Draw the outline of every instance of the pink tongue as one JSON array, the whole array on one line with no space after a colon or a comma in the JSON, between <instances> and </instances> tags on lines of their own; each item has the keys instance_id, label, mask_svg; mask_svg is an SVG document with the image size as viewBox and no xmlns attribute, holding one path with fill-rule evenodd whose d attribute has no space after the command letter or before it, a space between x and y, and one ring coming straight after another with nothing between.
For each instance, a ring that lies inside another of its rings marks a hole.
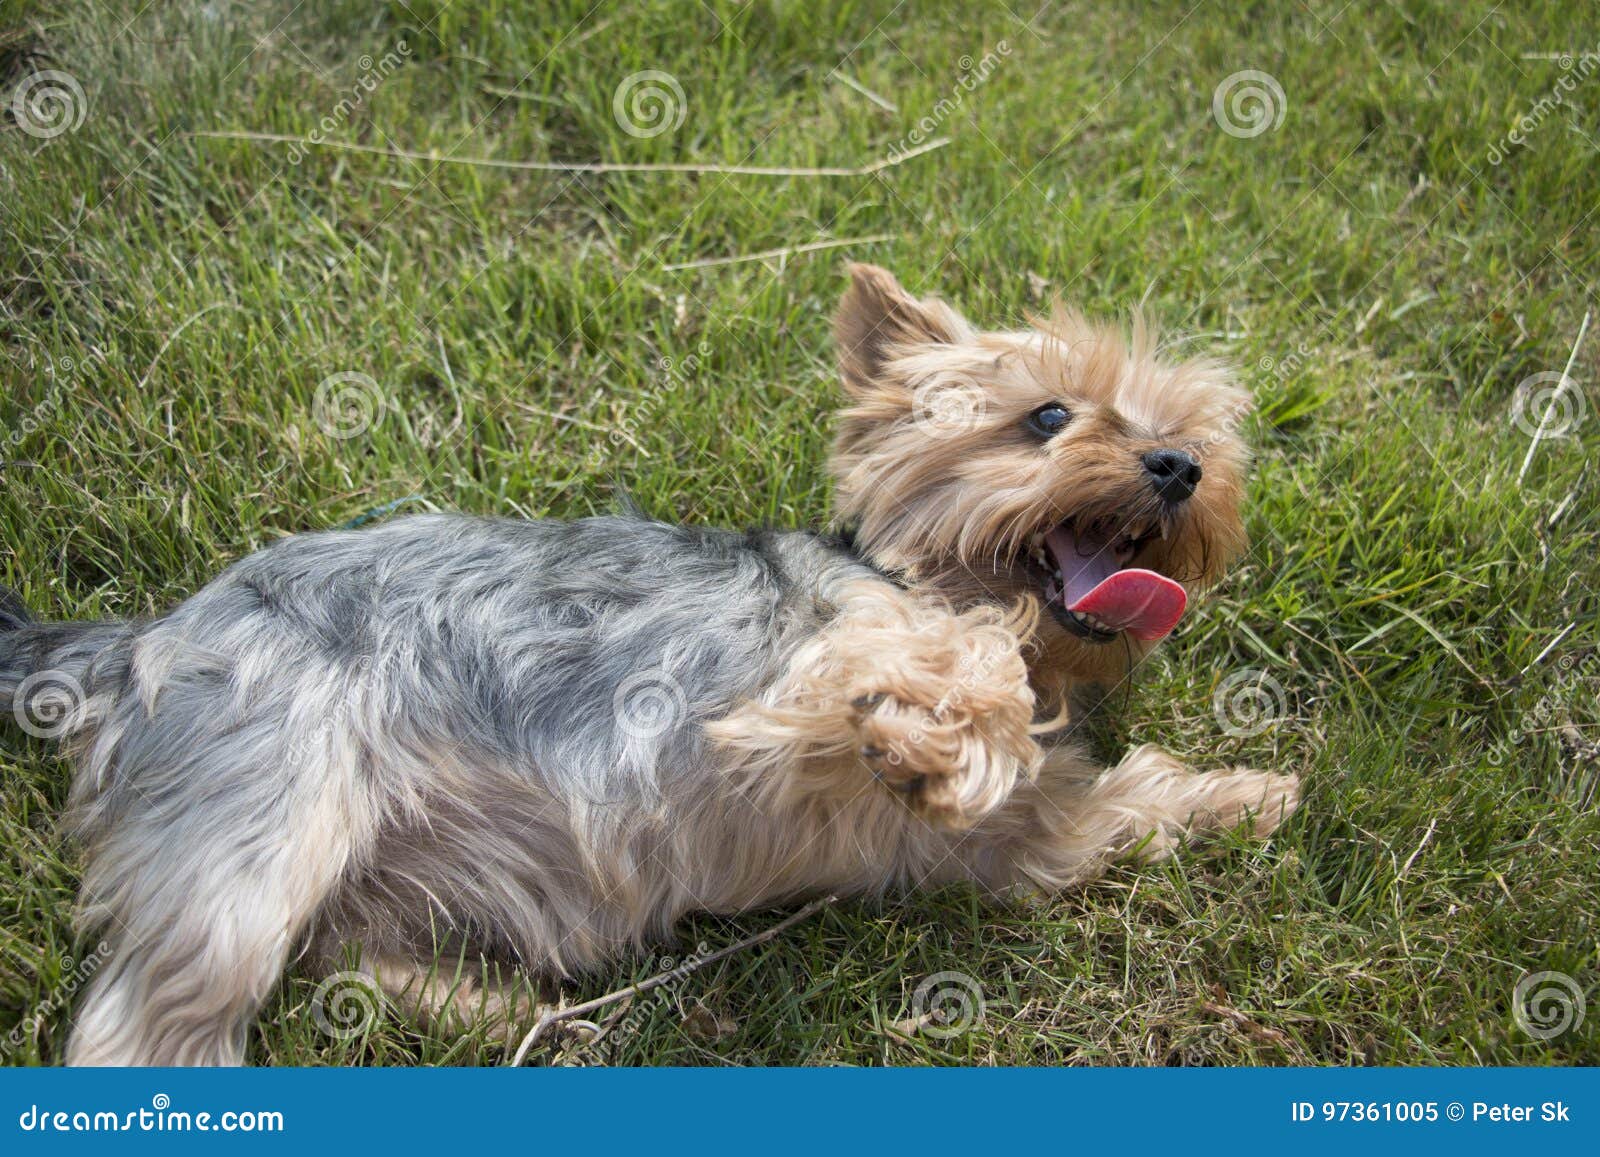
<instances>
[{"instance_id":1,"label":"pink tongue","mask_svg":"<svg viewBox=\"0 0 1600 1157\"><path fill-rule=\"evenodd\" d=\"M1121 569L1110 545L1079 538L1060 526L1047 534L1046 542L1063 576L1063 603L1068 610L1093 615L1115 631L1126 631L1142 641L1155 641L1164 637L1176 626L1186 606L1186 594L1180 584L1153 571L1135 568Z\"/></svg>"}]
</instances>

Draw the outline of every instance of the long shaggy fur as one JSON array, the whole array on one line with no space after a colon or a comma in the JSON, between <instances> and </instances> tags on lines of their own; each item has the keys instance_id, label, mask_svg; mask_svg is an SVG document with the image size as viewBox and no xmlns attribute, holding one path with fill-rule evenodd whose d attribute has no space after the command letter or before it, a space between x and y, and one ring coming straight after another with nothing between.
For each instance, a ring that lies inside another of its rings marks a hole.
<instances>
[{"instance_id":1,"label":"long shaggy fur","mask_svg":"<svg viewBox=\"0 0 1600 1157\"><path fill-rule=\"evenodd\" d=\"M1244 453L1231 427L1245 400L1211 364L1166 365L1142 332L1129 344L1064 313L1026 334L979 335L948 306L912 299L884 271L857 266L837 325L850 408L843 414L833 469L852 542L806 532L744 534L667 525L631 515L563 523L420 515L366 530L297 536L243 559L170 613L141 623L37 624L12 596L0 597L0 703L20 718L48 718L77 759L67 825L85 849L82 923L113 946L80 1008L68 1060L94 1064L225 1064L243 1060L247 1026L292 959L327 968L354 944L375 975L414 977L441 953L466 953L538 974L565 975L666 933L686 911L739 912L825 891L864 896L965 879L993 891L1058 888L1090 876L1130 847L1158 855L1193 830L1255 821L1265 833L1294 806L1294 781L1247 770L1197 775L1150 747L1104 771L1052 731L1072 685L1122 671L1143 646L1092 646L1046 616L1015 555L1026 534L1073 514L1171 521L1151 564L1190 584L1214 578L1243 541L1237 518ZM1131 462L1143 448L1179 442L1206 453L1206 481L1181 514L1155 508ZM977 386L982 413L950 437L919 430L918 398L949 383ZM1022 414L1064 394L1081 415L1068 436L1043 449L1018 434Z\"/></svg>"}]
</instances>

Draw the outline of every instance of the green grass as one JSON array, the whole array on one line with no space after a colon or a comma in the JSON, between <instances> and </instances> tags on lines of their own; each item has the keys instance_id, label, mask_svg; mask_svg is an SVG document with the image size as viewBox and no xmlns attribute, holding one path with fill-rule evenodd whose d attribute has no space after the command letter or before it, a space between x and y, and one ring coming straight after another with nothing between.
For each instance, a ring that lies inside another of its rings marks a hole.
<instances>
[{"instance_id":1,"label":"green grass","mask_svg":"<svg viewBox=\"0 0 1600 1157\"><path fill-rule=\"evenodd\" d=\"M1511 420L1519 381L1561 369L1595 294L1600 73L1580 84L1496 165L1488 152L1573 69L1531 55L1600 49L1600 10L1563 3L1154 3L1135 20L1098 3L1051 4L1027 27L1005 9L898 7L889 0L621 5L512 0L111 6L85 1L57 16L31 2L0 12L0 95L41 67L77 77L88 105L81 127L46 141L0 121L0 576L49 616L146 615L188 595L228 562L284 534L338 525L408 495L417 507L561 517L611 507L624 490L654 514L726 524L818 525L829 513L822 467L834 387L826 325L843 255L880 262L990 324L1013 323L1053 292L1112 316L1135 305L1237 364L1259 400L1249 556L1118 697L1104 748L1157 740L1202 766L1241 761L1302 774L1302 813L1267 847L1194 851L1034 907L996 908L958 890L873 909L850 903L685 980L606 1040L566 1059L615 1063L1600 1063L1597 572L1600 334L1591 334L1573 370L1587 413L1570 436L1543 441L1519 483L1530 437ZM73 855L52 832L68 773L49 748L8 728L0 742L0 1034L10 1063L57 1061L70 1020L41 1008L88 947L72 943ZM871 164L928 116L949 145L872 176L568 175L394 158L191 136L198 129L304 135L331 114L330 140L478 158L850 167ZM270 1063L496 1063L500 1049L384 1019L348 1042L317 1031L307 976L287 983L265 1012L251 1057ZM923 976L952 969L975 977L987 998L984 1022L951 1039L895 1036ZM1517 979L1547 969L1573 976L1589 1006L1582 1028L1534 1040L1511 1015ZM611 107L621 79L648 68L672 73L687 99L681 126L648 139L624 132ZM1286 94L1282 124L1250 139L1223 133L1211 110L1222 79L1247 68L1269 73ZM381 421L358 437L333 439L317 422L317 384L339 372L367 373L382 392ZM1272 679L1283 710L1255 735L1230 735L1212 705L1216 689L1249 670ZM405 38L410 58L351 109L335 112L363 71ZM881 234L847 248L686 270L668 265ZM773 920L690 920L684 941L724 946ZM1007 41L993 74L950 111L963 56L979 60ZM583 1000L653 972L642 957L570 987ZM700 1007L733 1026L712 1040L684 1018ZM668 388L665 371L704 346L699 365Z\"/></svg>"}]
</instances>

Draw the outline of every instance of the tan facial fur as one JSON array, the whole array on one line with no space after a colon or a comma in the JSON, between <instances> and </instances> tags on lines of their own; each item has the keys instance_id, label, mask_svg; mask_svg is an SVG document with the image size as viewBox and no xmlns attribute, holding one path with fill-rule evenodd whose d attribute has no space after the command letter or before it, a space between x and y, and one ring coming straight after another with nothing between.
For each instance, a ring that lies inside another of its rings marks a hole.
<instances>
[{"instance_id":1,"label":"tan facial fur","mask_svg":"<svg viewBox=\"0 0 1600 1157\"><path fill-rule=\"evenodd\" d=\"M1194 592L1217 579L1246 543L1240 516L1247 453L1236 431L1251 402L1219 364L1205 360L1172 361L1161 355L1154 335L1136 318L1129 337L1061 307L1023 332L981 333L946 304L912 297L883 269L857 264L834 323L849 406L841 413L832 464L839 521L855 528L857 545L877 564L965 603L1038 596L1019 559L1031 536L1066 519L1104 520L1129 530L1157 525L1166 534L1142 547L1134 565L1162 573ZM1032 669L1042 688L1068 680L1113 678L1149 648L1128 637L1113 645L1083 643L1044 614ZM1204 468L1194 495L1179 509L1166 508L1151 487L1140 456L1168 446L1190 453ZM1028 415L1052 401L1068 408L1071 421L1048 441L1028 430Z\"/></svg>"}]
</instances>

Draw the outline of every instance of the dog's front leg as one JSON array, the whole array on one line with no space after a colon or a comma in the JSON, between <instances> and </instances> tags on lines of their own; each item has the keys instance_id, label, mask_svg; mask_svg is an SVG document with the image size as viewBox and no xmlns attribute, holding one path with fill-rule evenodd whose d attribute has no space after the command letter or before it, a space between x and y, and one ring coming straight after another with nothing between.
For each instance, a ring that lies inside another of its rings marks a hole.
<instances>
[{"instance_id":1,"label":"dog's front leg","mask_svg":"<svg viewBox=\"0 0 1600 1157\"><path fill-rule=\"evenodd\" d=\"M1113 860L1126 857L1143 862L1159 861L1191 837L1226 829L1240 829L1261 839L1269 835L1293 812L1299 801L1298 777L1242 768L1197 772L1153 744L1131 749L1117 765L1105 770L1072 744L1062 744L1048 751L1039 774L983 825L965 850L977 876L995 888L1051 891L1098 877Z\"/></svg>"},{"instance_id":2,"label":"dog's front leg","mask_svg":"<svg viewBox=\"0 0 1600 1157\"><path fill-rule=\"evenodd\" d=\"M951 829L968 828L1004 801L1019 779L1033 775L1041 753L1028 731L1035 708L1021 646L1031 627L1031 613L984 607L960 613L875 581L846 591L837 614L818 635L797 649L782 676L761 696L709 727L714 738L747 754L746 768L780 777L766 789L853 797L887 788L930 822Z\"/></svg>"}]
</instances>

